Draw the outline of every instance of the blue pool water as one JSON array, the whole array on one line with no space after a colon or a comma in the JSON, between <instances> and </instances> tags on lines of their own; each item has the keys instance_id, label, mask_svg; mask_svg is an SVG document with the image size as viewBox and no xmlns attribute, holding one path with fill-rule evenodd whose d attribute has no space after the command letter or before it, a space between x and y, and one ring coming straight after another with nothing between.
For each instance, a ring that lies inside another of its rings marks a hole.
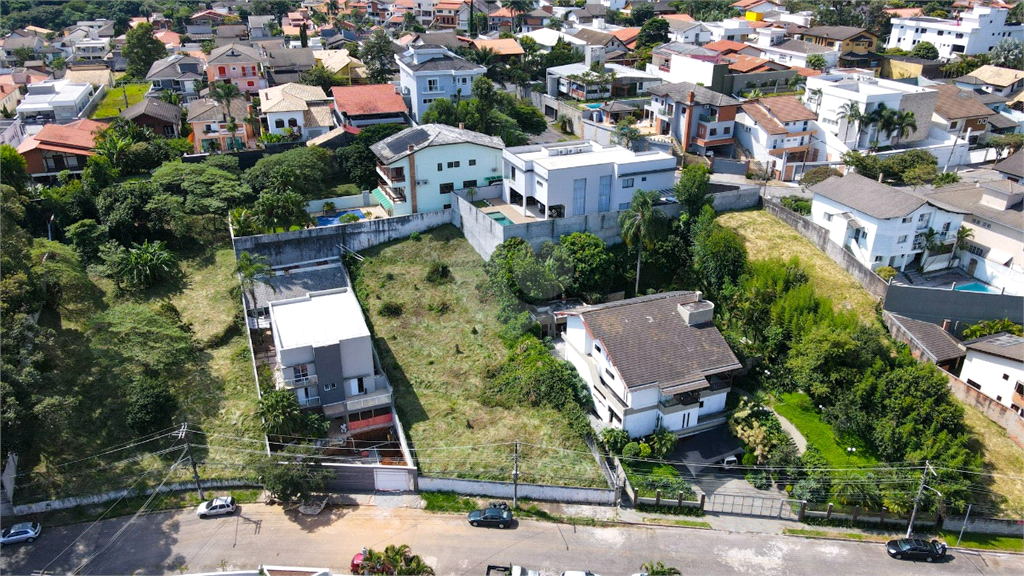
<instances>
[{"instance_id":1,"label":"blue pool water","mask_svg":"<svg viewBox=\"0 0 1024 576\"><path fill-rule=\"evenodd\" d=\"M503 226L512 224L512 221L507 217L500 213L488 213L487 215L498 223Z\"/></svg>"},{"instance_id":2,"label":"blue pool water","mask_svg":"<svg viewBox=\"0 0 1024 576\"><path fill-rule=\"evenodd\" d=\"M993 293L1000 293L1000 291L986 287L985 285L978 283L971 283L964 285L955 287L955 291L968 291L972 292Z\"/></svg>"},{"instance_id":3,"label":"blue pool water","mask_svg":"<svg viewBox=\"0 0 1024 576\"><path fill-rule=\"evenodd\" d=\"M342 217L348 214L354 214L360 219L365 219L364 213L358 209L340 212L332 216L317 216L317 226L328 226L337 225L341 223L340 221Z\"/></svg>"},{"instance_id":4,"label":"blue pool water","mask_svg":"<svg viewBox=\"0 0 1024 576\"><path fill-rule=\"evenodd\" d=\"M587 104L586 107L590 109L597 109L602 107L604 105L601 103L595 103L591 104Z\"/></svg>"}]
</instances>

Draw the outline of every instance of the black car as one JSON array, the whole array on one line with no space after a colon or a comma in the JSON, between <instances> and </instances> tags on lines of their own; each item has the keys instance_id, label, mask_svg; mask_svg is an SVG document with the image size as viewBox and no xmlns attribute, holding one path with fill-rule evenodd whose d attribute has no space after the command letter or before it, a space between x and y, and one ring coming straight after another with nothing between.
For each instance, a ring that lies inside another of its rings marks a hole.
<instances>
[{"instance_id":1,"label":"black car","mask_svg":"<svg viewBox=\"0 0 1024 576\"><path fill-rule=\"evenodd\" d=\"M481 526L495 526L503 529L511 526L513 516L510 510L499 508L491 507L481 510L476 510L469 513L468 518L469 523L474 527Z\"/></svg>"},{"instance_id":2,"label":"black car","mask_svg":"<svg viewBox=\"0 0 1024 576\"><path fill-rule=\"evenodd\" d=\"M925 560L931 562L944 557L946 553L946 545L935 540L929 542L921 539L899 539L889 541L886 545L886 551L892 558L901 559Z\"/></svg>"}]
</instances>

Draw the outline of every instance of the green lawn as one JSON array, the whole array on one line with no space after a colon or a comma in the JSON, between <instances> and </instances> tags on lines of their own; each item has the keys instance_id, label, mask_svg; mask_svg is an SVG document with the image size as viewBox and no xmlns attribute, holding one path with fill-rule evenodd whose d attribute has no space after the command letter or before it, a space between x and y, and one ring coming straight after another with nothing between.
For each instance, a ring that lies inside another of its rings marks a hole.
<instances>
[{"instance_id":1,"label":"green lawn","mask_svg":"<svg viewBox=\"0 0 1024 576\"><path fill-rule=\"evenodd\" d=\"M707 522L701 521L682 520L659 518L653 518L643 517L643 523L652 524L687 527L693 528L712 529L712 525Z\"/></svg>"},{"instance_id":2,"label":"green lawn","mask_svg":"<svg viewBox=\"0 0 1024 576\"><path fill-rule=\"evenodd\" d=\"M1000 550L1018 552L1024 552L1024 540L1019 536L1004 536L964 532L960 547L990 550ZM956 544L959 533L951 531L943 531L940 535L941 539L951 546Z\"/></svg>"},{"instance_id":3,"label":"green lawn","mask_svg":"<svg viewBox=\"0 0 1024 576\"><path fill-rule=\"evenodd\" d=\"M519 462L520 482L607 487L604 477L583 440L572 433L562 415L554 409L526 407L507 409L484 404L482 393L508 353L498 338L497 306L476 289L484 278L483 261L455 227L445 226L421 235L419 241L408 239L365 250L354 281L384 367L394 387L397 409L423 474L510 481L515 440L520 441ZM450 267L453 281L435 286L424 279L432 261L442 261ZM400 317L379 314L385 301L401 305Z\"/></svg>"},{"instance_id":4,"label":"green lawn","mask_svg":"<svg viewBox=\"0 0 1024 576\"><path fill-rule=\"evenodd\" d=\"M114 117L127 108L142 100L151 85L147 83L139 83L137 84L127 84L121 87L111 88L107 91L103 99L99 104L91 117L97 119Z\"/></svg>"},{"instance_id":5,"label":"green lawn","mask_svg":"<svg viewBox=\"0 0 1024 576\"><path fill-rule=\"evenodd\" d=\"M763 210L740 211L720 214L717 219L720 224L736 231L745 239L745 245L751 260L756 260L777 257L787 260L794 256L798 257L818 295L830 299L837 310L853 310L863 322L870 324L878 323L875 308L876 300L849 274L814 245L785 223Z\"/></svg>"},{"instance_id":6,"label":"green lawn","mask_svg":"<svg viewBox=\"0 0 1024 576\"><path fill-rule=\"evenodd\" d=\"M333 188L330 197L343 197L361 194L360 186L350 183L342 183L344 184L339 184Z\"/></svg>"},{"instance_id":7,"label":"green lawn","mask_svg":"<svg viewBox=\"0 0 1024 576\"><path fill-rule=\"evenodd\" d=\"M832 467L840 468L849 467L871 467L879 463L868 448L859 443L837 441L831 425L822 421L809 396L801 392L781 395L777 400L773 407L778 413L790 421L805 437L810 445L817 447ZM847 447L856 447L856 452L851 455L847 451Z\"/></svg>"}]
</instances>

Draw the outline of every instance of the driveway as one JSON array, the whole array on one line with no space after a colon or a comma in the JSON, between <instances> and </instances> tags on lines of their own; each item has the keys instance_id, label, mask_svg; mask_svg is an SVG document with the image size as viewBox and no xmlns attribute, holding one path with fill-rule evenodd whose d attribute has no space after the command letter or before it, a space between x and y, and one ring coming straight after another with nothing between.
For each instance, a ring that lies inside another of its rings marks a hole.
<instances>
[{"instance_id":1,"label":"driveway","mask_svg":"<svg viewBox=\"0 0 1024 576\"><path fill-rule=\"evenodd\" d=\"M680 471L688 471L692 477L697 478L699 473L709 465L720 462L728 456L741 454L743 451L738 441L731 433L725 424L694 435L681 439L675 452L667 456L668 460L686 463L680 467ZM721 470L717 466L714 470Z\"/></svg>"},{"instance_id":2,"label":"driveway","mask_svg":"<svg viewBox=\"0 0 1024 576\"><path fill-rule=\"evenodd\" d=\"M81 574L181 574L252 569L259 565L326 567L338 574L346 574L351 557L365 546L380 550L389 544L407 544L441 575L483 575L487 566L513 563L539 570L545 576L552 576L566 570L591 570L609 576L636 573L643 562L655 559L690 574L753 574L774 576L836 574L925 574L929 576L949 574L1024 574L1024 557L1000 554L975 555L952 550L952 559L938 565L890 560L879 543L811 540L788 536L648 526L595 527L520 520L512 530L470 528L462 515L437 514L403 508L360 507L331 509L314 518L283 513L280 508L248 503L234 516L200 520L190 511L157 513L140 517L130 525L125 517L97 523L82 539L75 541L90 524L48 529L34 545L4 547L1 567L3 574L29 574L46 566L49 573L69 573L94 553L96 558L82 569Z\"/></svg>"}]
</instances>

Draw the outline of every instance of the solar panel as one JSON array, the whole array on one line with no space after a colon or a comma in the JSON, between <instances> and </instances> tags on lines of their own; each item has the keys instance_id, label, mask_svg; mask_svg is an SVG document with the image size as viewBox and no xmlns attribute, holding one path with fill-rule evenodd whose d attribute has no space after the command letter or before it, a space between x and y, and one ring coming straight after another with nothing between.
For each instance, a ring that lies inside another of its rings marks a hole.
<instances>
[{"instance_id":1,"label":"solar panel","mask_svg":"<svg viewBox=\"0 0 1024 576\"><path fill-rule=\"evenodd\" d=\"M407 150L410 145L416 146L426 141L429 137L429 133L425 130L421 128L416 128L405 134L399 135L393 140L387 144L387 148L394 154L398 154Z\"/></svg>"}]
</instances>

